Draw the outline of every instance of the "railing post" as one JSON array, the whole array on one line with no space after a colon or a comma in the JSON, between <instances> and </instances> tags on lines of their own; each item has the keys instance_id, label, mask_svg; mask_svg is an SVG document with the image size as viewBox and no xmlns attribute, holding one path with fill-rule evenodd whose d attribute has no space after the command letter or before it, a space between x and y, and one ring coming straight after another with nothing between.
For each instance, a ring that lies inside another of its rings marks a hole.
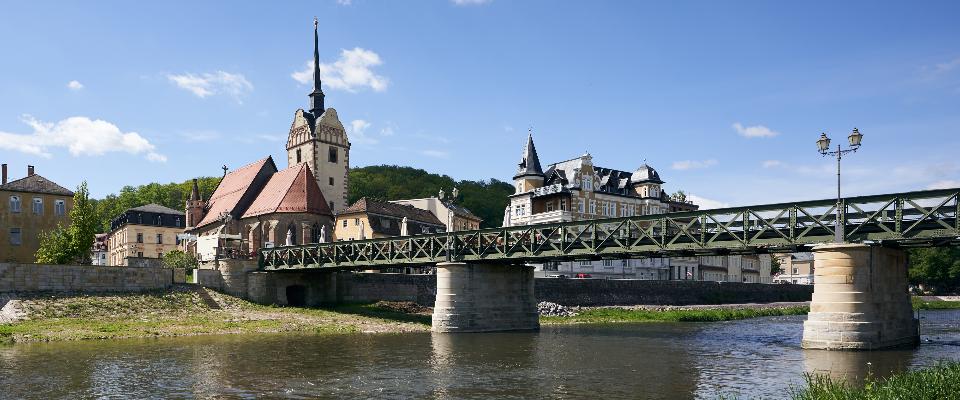
<instances>
[{"instance_id":1,"label":"railing post","mask_svg":"<svg viewBox=\"0 0 960 400\"><path fill-rule=\"evenodd\" d=\"M904 201L902 197L898 197L895 201L895 232L901 237L903 236L902 227L903 213Z\"/></svg>"},{"instance_id":2,"label":"railing post","mask_svg":"<svg viewBox=\"0 0 960 400\"><path fill-rule=\"evenodd\" d=\"M797 225L797 206L791 206L789 212L789 225L790 223L789 232L789 236L792 244L795 244L797 239L795 230Z\"/></svg>"}]
</instances>

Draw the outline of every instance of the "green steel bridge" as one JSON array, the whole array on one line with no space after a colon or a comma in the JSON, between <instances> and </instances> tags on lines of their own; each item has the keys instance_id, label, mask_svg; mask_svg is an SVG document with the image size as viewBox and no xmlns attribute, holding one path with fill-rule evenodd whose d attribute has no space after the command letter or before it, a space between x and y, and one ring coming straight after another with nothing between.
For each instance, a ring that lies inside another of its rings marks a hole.
<instances>
[{"instance_id":1,"label":"green steel bridge","mask_svg":"<svg viewBox=\"0 0 960 400\"><path fill-rule=\"evenodd\" d=\"M301 269L376 269L434 264L455 261L482 261L486 263L518 263L551 261L742 254L803 251L815 244L833 242L837 234L846 242L901 247L921 247L960 245L959 188L842 198L839 202L834 199L727 208L698 211L463 231L435 234L266 248L260 250L260 269L270 271Z\"/></svg>"}]
</instances>

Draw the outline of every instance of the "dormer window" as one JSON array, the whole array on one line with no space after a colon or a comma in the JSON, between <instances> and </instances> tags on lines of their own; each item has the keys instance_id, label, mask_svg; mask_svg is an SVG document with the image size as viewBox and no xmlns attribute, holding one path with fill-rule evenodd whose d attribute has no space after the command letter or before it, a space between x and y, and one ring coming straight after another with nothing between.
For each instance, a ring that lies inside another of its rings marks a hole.
<instances>
[{"instance_id":1,"label":"dormer window","mask_svg":"<svg viewBox=\"0 0 960 400\"><path fill-rule=\"evenodd\" d=\"M583 182L583 186L584 190L592 191L593 189L593 181L592 177L584 177Z\"/></svg>"}]
</instances>

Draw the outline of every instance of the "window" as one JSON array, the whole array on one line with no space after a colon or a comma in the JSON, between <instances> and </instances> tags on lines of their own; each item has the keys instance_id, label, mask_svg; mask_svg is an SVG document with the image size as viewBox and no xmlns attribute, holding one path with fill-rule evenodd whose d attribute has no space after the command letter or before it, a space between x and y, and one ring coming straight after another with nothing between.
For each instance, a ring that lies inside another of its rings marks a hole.
<instances>
[{"instance_id":1,"label":"window","mask_svg":"<svg viewBox=\"0 0 960 400\"><path fill-rule=\"evenodd\" d=\"M333 177L329 177L328 180L329 185L332 186L334 185L334 179Z\"/></svg>"},{"instance_id":2,"label":"window","mask_svg":"<svg viewBox=\"0 0 960 400\"><path fill-rule=\"evenodd\" d=\"M137 255L138 258L143 258L143 254L142 252L138 252Z\"/></svg>"},{"instance_id":3,"label":"window","mask_svg":"<svg viewBox=\"0 0 960 400\"><path fill-rule=\"evenodd\" d=\"M21 201L19 196L10 196L9 203L10 211L14 213L20 213L21 211Z\"/></svg>"},{"instance_id":4,"label":"window","mask_svg":"<svg viewBox=\"0 0 960 400\"><path fill-rule=\"evenodd\" d=\"M548 202L546 205L546 211L548 212L552 212L554 209L554 203L552 202Z\"/></svg>"},{"instance_id":5,"label":"window","mask_svg":"<svg viewBox=\"0 0 960 400\"><path fill-rule=\"evenodd\" d=\"M597 209L596 206L596 201L594 200L590 200L590 214L596 214Z\"/></svg>"},{"instance_id":6,"label":"window","mask_svg":"<svg viewBox=\"0 0 960 400\"><path fill-rule=\"evenodd\" d=\"M332 163L337 163L338 161L338 151L336 147L331 146L329 148L328 161Z\"/></svg>"},{"instance_id":7,"label":"window","mask_svg":"<svg viewBox=\"0 0 960 400\"><path fill-rule=\"evenodd\" d=\"M42 198L36 197L35 197L32 204L33 206L32 208L33 214L40 215L44 214L43 213L43 202Z\"/></svg>"},{"instance_id":8,"label":"window","mask_svg":"<svg viewBox=\"0 0 960 400\"><path fill-rule=\"evenodd\" d=\"M342 222L342 227L347 227L348 223L348 222L345 218Z\"/></svg>"},{"instance_id":9,"label":"window","mask_svg":"<svg viewBox=\"0 0 960 400\"><path fill-rule=\"evenodd\" d=\"M60 216L66 215L65 214L65 201L63 200L56 200L55 203L55 215Z\"/></svg>"},{"instance_id":10,"label":"window","mask_svg":"<svg viewBox=\"0 0 960 400\"><path fill-rule=\"evenodd\" d=\"M137 233L136 240L137 243L143 243L143 234L141 233Z\"/></svg>"},{"instance_id":11,"label":"window","mask_svg":"<svg viewBox=\"0 0 960 400\"><path fill-rule=\"evenodd\" d=\"M360 223L360 219L359 218L355 218L354 221L354 226L359 226Z\"/></svg>"},{"instance_id":12,"label":"window","mask_svg":"<svg viewBox=\"0 0 960 400\"><path fill-rule=\"evenodd\" d=\"M162 252L158 252L157 254L157 258L160 259L164 258L163 257L163 253Z\"/></svg>"},{"instance_id":13,"label":"window","mask_svg":"<svg viewBox=\"0 0 960 400\"><path fill-rule=\"evenodd\" d=\"M578 212L582 214L583 213L585 212L584 206L584 202L583 201L579 201L577 205L578 205Z\"/></svg>"},{"instance_id":14,"label":"window","mask_svg":"<svg viewBox=\"0 0 960 400\"><path fill-rule=\"evenodd\" d=\"M593 189L593 182L592 177L588 176L587 176L583 178L583 189L588 190L592 191Z\"/></svg>"},{"instance_id":15,"label":"window","mask_svg":"<svg viewBox=\"0 0 960 400\"><path fill-rule=\"evenodd\" d=\"M156 236L156 243L159 244L163 244L163 237L162 233L157 233Z\"/></svg>"},{"instance_id":16,"label":"window","mask_svg":"<svg viewBox=\"0 0 960 400\"><path fill-rule=\"evenodd\" d=\"M792 268L792 274L796 275L799 272L797 267L793 267L795 268Z\"/></svg>"},{"instance_id":17,"label":"window","mask_svg":"<svg viewBox=\"0 0 960 400\"><path fill-rule=\"evenodd\" d=\"M386 218L381 218L381 224L382 224L384 228L390 228L391 226L391 220Z\"/></svg>"},{"instance_id":18,"label":"window","mask_svg":"<svg viewBox=\"0 0 960 400\"><path fill-rule=\"evenodd\" d=\"M21 228L10 228L9 233L10 235L9 240L11 245L21 245L22 241Z\"/></svg>"},{"instance_id":19,"label":"window","mask_svg":"<svg viewBox=\"0 0 960 400\"><path fill-rule=\"evenodd\" d=\"M321 230L320 225L316 223L312 225L311 230L311 243L319 243L321 239Z\"/></svg>"},{"instance_id":20,"label":"window","mask_svg":"<svg viewBox=\"0 0 960 400\"><path fill-rule=\"evenodd\" d=\"M562 211L566 211L567 209L567 204L566 199L561 199L560 202L560 210Z\"/></svg>"},{"instance_id":21,"label":"window","mask_svg":"<svg viewBox=\"0 0 960 400\"><path fill-rule=\"evenodd\" d=\"M606 267L611 267L612 265L612 260L603 260L603 266Z\"/></svg>"},{"instance_id":22,"label":"window","mask_svg":"<svg viewBox=\"0 0 960 400\"><path fill-rule=\"evenodd\" d=\"M585 261L581 261L579 262L580 266L589 266L591 265L591 261L587 260Z\"/></svg>"},{"instance_id":23,"label":"window","mask_svg":"<svg viewBox=\"0 0 960 400\"><path fill-rule=\"evenodd\" d=\"M179 217L175 217L175 226L177 227L181 227L181 219Z\"/></svg>"},{"instance_id":24,"label":"window","mask_svg":"<svg viewBox=\"0 0 960 400\"><path fill-rule=\"evenodd\" d=\"M297 149L296 152L296 163L301 163L301 149Z\"/></svg>"}]
</instances>

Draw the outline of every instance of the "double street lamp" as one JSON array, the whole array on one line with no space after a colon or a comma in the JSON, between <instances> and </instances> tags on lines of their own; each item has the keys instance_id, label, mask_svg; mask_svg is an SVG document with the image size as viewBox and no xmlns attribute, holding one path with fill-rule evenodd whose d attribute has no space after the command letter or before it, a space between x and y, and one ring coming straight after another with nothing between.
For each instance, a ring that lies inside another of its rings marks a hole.
<instances>
[{"instance_id":1,"label":"double street lamp","mask_svg":"<svg viewBox=\"0 0 960 400\"><path fill-rule=\"evenodd\" d=\"M849 147L844 150L838 142L835 152L830 150L831 139L823 132L817 142L818 150L822 156L836 156L837 164L837 195L836 214L835 237L835 243L844 243L844 224L842 218L842 201L840 187L840 162L844 154L856 152L861 145L863 135L862 135L856 127L848 137Z\"/></svg>"}]
</instances>

